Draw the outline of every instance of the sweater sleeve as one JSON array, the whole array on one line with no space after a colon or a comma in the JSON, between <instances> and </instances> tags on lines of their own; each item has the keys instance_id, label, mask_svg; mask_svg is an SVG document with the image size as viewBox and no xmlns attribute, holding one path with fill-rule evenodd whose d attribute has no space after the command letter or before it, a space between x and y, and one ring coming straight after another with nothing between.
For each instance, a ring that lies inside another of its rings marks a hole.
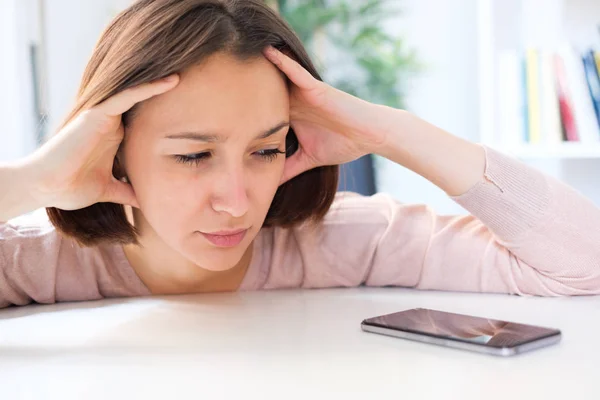
<instances>
[{"instance_id":1,"label":"sweater sleeve","mask_svg":"<svg viewBox=\"0 0 600 400\"><path fill-rule=\"evenodd\" d=\"M266 242L271 243L270 270L264 287L298 286L309 287L353 286L364 284L374 286L394 286L461 291L492 292L547 296L600 294L600 210L589 200L568 186L518 161L486 147L485 177L466 193L453 199L472 214L463 216L437 215L429 206L402 204L383 194L367 197L343 194L338 197L322 224L317 226L274 230Z\"/></svg>"},{"instance_id":2,"label":"sweater sleeve","mask_svg":"<svg viewBox=\"0 0 600 400\"><path fill-rule=\"evenodd\" d=\"M92 248L82 248L73 241L60 235L48 221L29 221L16 219L0 223L0 308L12 305L25 305L31 303L52 303L66 301L76 301L93 300L108 297L117 297L147 294L147 291L128 263L123 253L113 246L100 246Z\"/></svg>"}]
</instances>

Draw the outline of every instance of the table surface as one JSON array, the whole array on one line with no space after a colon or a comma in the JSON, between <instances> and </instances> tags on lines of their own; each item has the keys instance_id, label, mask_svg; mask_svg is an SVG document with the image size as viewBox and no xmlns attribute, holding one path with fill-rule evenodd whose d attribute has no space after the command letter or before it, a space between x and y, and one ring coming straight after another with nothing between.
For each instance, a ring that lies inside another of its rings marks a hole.
<instances>
[{"instance_id":1,"label":"table surface","mask_svg":"<svg viewBox=\"0 0 600 400\"><path fill-rule=\"evenodd\" d=\"M280 398L351 399L382 394L400 396L407 399L600 399L600 297L543 298L421 291L395 288L345 289L244 292L220 294L106 300L95 302L13 308L0 311L0 397L8 399L202 398ZM564 333L560 344L513 357L503 358L409 341L360 331L360 322L366 318L417 307L435 309L558 328Z\"/></svg>"}]
</instances>

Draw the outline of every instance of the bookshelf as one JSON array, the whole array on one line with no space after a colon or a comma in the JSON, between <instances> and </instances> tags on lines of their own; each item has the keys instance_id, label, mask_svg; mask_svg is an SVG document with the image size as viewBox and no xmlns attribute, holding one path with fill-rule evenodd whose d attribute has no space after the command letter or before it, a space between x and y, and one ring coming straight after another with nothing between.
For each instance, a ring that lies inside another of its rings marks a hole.
<instances>
[{"instance_id":1,"label":"bookshelf","mask_svg":"<svg viewBox=\"0 0 600 400\"><path fill-rule=\"evenodd\" d=\"M566 40L581 52L592 47L600 51L600 34L597 29L600 22L600 1L596 0L478 0L477 5L479 91L480 99L480 142L522 159L539 159L554 160L577 159L594 159L600 161L600 140L596 143L543 141L534 145L521 139L506 140L504 121L501 117L500 104L504 82L499 79L500 54L507 51L524 54L529 47L551 52L556 51L558 44ZM594 137L597 132L580 132L580 134Z\"/></svg>"}]
</instances>

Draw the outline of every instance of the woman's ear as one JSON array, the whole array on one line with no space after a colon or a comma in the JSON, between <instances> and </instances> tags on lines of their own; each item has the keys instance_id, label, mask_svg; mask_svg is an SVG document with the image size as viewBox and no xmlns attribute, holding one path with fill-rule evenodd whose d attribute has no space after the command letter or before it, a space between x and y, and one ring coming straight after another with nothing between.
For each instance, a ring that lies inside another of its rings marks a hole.
<instances>
[{"instance_id":1,"label":"woman's ear","mask_svg":"<svg viewBox=\"0 0 600 400\"><path fill-rule=\"evenodd\" d=\"M123 155L122 146L121 144L113 162L113 167L112 171L115 178L126 183L130 183L129 182L124 165L122 161Z\"/></svg>"},{"instance_id":2,"label":"woman's ear","mask_svg":"<svg viewBox=\"0 0 600 400\"><path fill-rule=\"evenodd\" d=\"M299 146L299 142L297 137L293 129L291 128L290 128L286 137L286 158L288 158L292 156L298 150Z\"/></svg>"}]
</instances>

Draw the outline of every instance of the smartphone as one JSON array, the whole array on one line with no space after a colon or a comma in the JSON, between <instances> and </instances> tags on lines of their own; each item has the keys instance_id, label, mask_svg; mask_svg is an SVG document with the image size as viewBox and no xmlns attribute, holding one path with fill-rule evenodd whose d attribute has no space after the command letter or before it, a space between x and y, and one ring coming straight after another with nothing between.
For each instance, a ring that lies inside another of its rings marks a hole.
<instances>
[{"instance_id":1,"label":"smartphone","mask_svg":"<svg viewBox=\"0 0 600 400\"><path fill-rule=\"evenodd\" d=\"M421 342L501 356L510 356L558 343L562 339L560 330L491 319L420 308L380 316L366 319L361 324L362 330Z\"/></svg>"}]
</instances>

